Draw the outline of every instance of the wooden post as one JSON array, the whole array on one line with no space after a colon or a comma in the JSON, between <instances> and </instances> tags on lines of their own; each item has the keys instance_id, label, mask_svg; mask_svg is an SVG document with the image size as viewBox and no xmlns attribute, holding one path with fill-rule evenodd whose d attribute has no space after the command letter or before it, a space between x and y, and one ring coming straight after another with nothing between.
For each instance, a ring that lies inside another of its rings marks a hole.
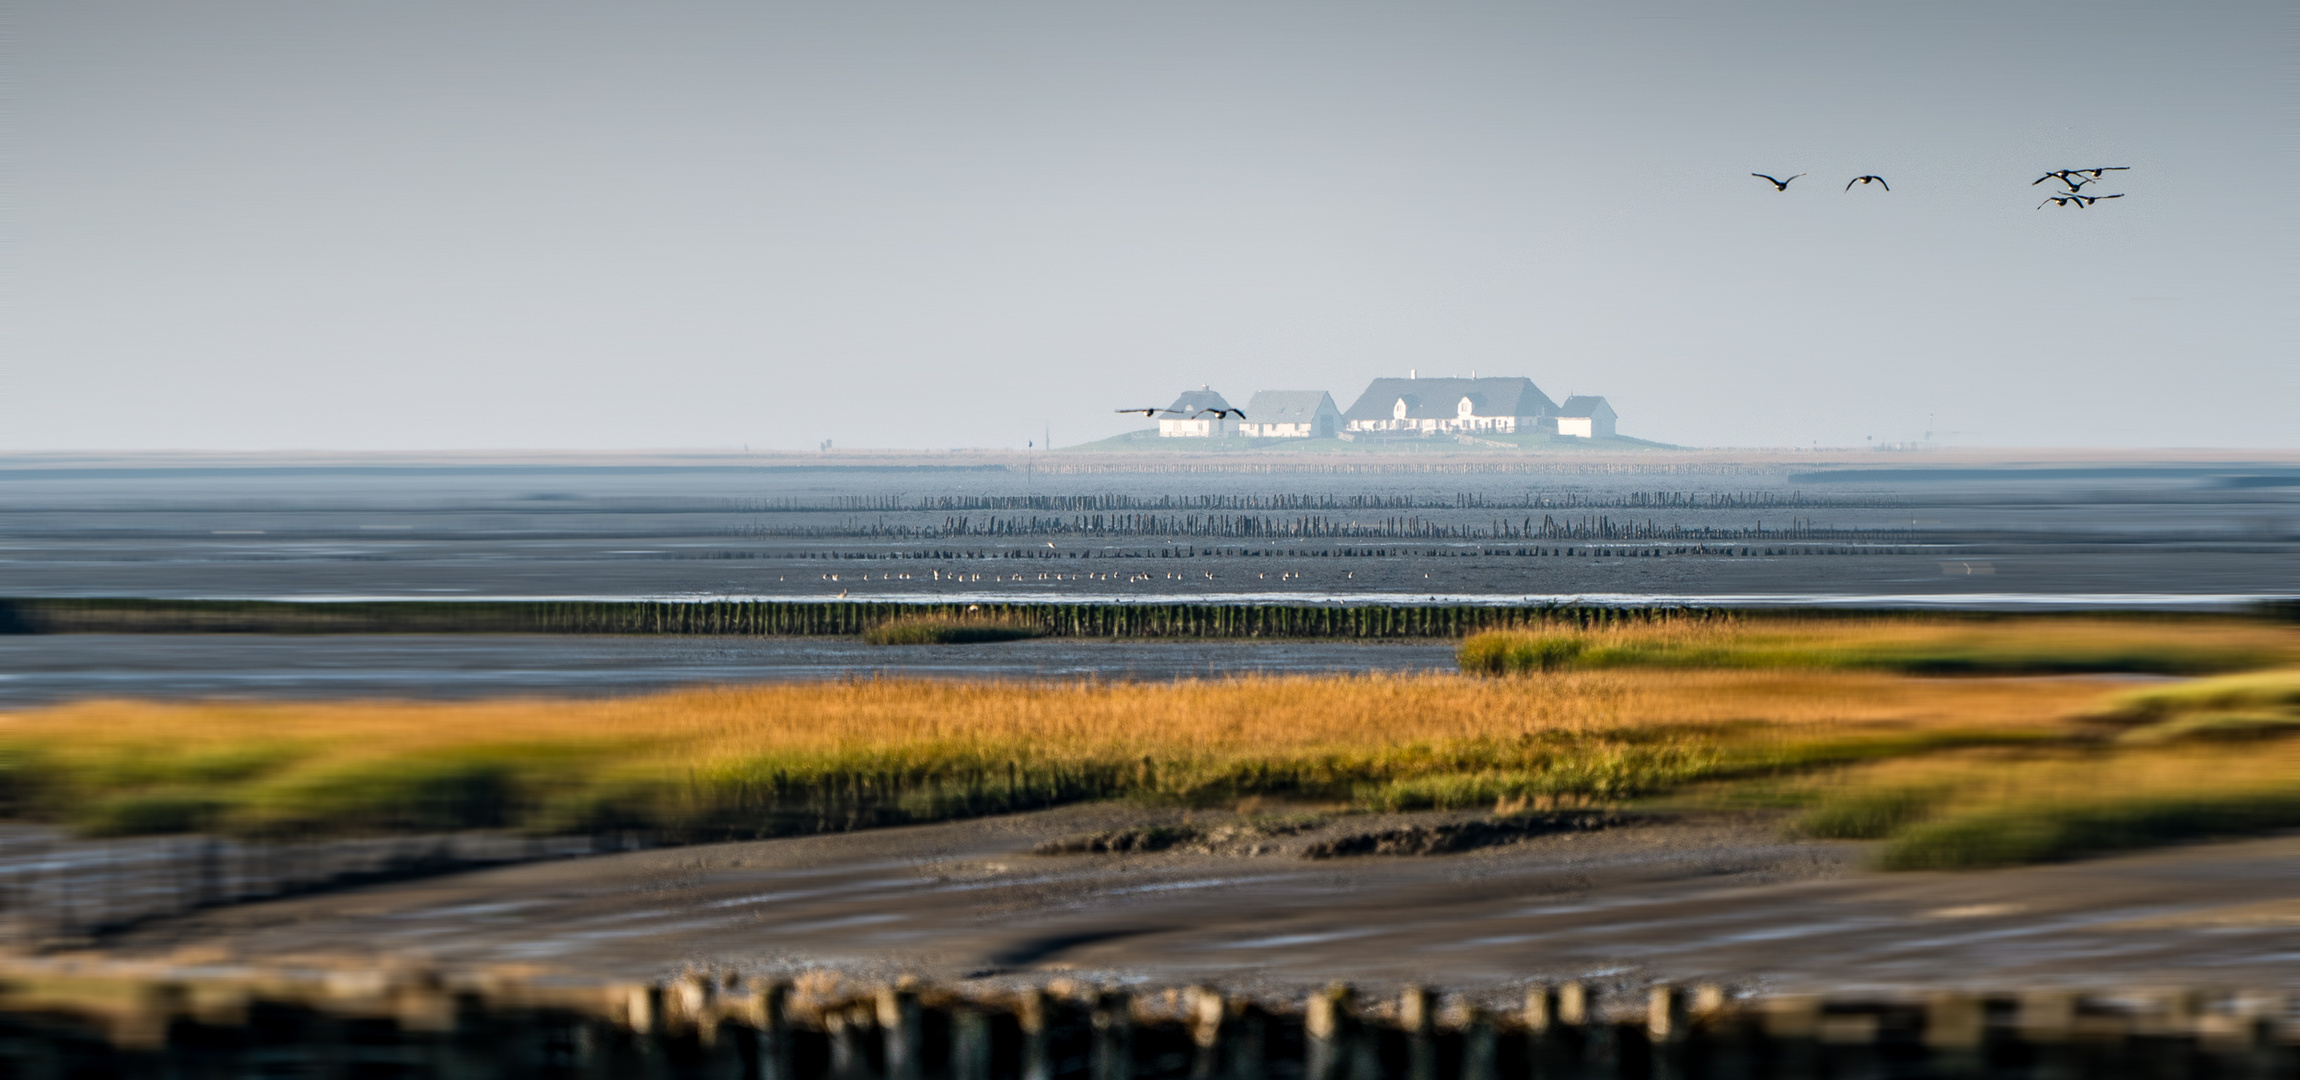
<instances>
[{"instance_id":1,"label":"wooden post","mask_svg":"<svg viewBox=\"0 0 2300 1080\"><path fill-rule=\"evenodd\" d=\"M1803 1078L1816 1076L1819 1062L1818 1047L1821 1025L1821 1006L1818 998L1810 995L1791 994L1772 997L1764 1001L1761 1025L1772 1050L1771 1056L1774 1074L1784 1078Z\"/></svg>"},{"instance_id":2,"label":"wooden post","mask_svg":"<svg viewBox=\"0 0 2300 1080\"><path fill-rule=\"evenodd\" d=\"M1219 992L1201 985L1190 990L1186 1001L1187 1023L1194 1048L1191 1076L1196 1080L1211 1080L1220 1073L1223 1029L1227 1010Z\"/></svg>"},{"instance_id":3,"label":"wooden post","mask_svg":"<svg viewBox=\"0 0 2300 1080\"><path fill-rule=\"evenodd\" d=\"M1053 1080L1051 1033L1051 1003L1045 991L1034 988L1023 992L1017 1003L1016 1017L1022 1032L1022 1058L1020 1072L1021 1080Z\"/></svg>"},{"instance_id":4,"label":"wooden post","mask_svg":"<svg viewBox=\"0 0 2300 1080\"><path fill-rule=\"evenodd\" d=\"M2215 1074L2252 1080L2300 1074L2300 1030L2282 1019L2290 1014L2290 1004L2283 995L2269 992L2237 993L2197 1018L2198 1047L2223 1073Z\"/></svg>"},{"instance_id":5,"label":"wooden post","mask_svg":"<svg viewBox=\"0 0 2300 1080\"><path fill-rule=\"evenodd\" d=\"M2074 1031L2077 1008L2077 995L2056 989L2024 993L2019 1000L2017 1024L2021 1038L2034 1048L2038 1064L2034 1074L2041 1080L2072 1080L2076 1073L2073 1049L2069 1044Z\"/></svg>"},{"instance_id":6,"label":"wooden post","mask_svg":"<svg viewBox=\"0 0 2300 1080\"><path fill-rule=\"evenodd\" d=\"M1462 1017L1462 1055L1459 1075L1461 1080L1498 1080L1498 1049L1494 1021L1484 1009L1474 1006L1465 1006Z\"/></svg>"},{"instance_id":7,"label":"wooden post","mask_svg":"<svg viewBox=\"0 0 2300 1080\"><path fill-rule=\"evenodd\" d=\"M475 992L459 991L452 995L453 1028L443 1038L444 1050L436 1067L436 1075L443 1080L480 1080L501 1075L503 1071L502 1048L492 1036L495 1027L484 999Z\"/></svg>"},{"instance_id":8,"label":"wooden post","mask_svg":"<svg viewBox=\"0 0 2300 1080\"><path fill-rule=\"evenodd\" d=\"M1985 1003L1976 995L1953 991L1944 991L1931 994L1926 1001L1922 1039L1928 1055L1928 1064L1934 1072L1944 1077L1980 1076L1984 1068L1983 1045L1986 1033Z\"/></svg>"},{"instance_id":9,"label":"wooden post","mask_svg":"<svg viewBox=\"0 0 2300 1080\"><path fill-rule=\"evenodd\" d=\"M1532 1080L1551 1080L1563 1072L1558 1036L1556 988L1547 984L1534 984L1527 987L1521 1020L1525 1031L1527 1059Z\"/></svg>"},{"instance_id":10,"label":"wooden post","mask_svg":"<svg viewBox=\"0 0 2300 1080\"><path fill-rule=\"evenodd\" d=\"M163 1052L168 1045L173 1024L188 1012L189 995L186 987L175 983L160 982L137 987L134 998L126 1012L118 1018L110 1033L113 1044L120 1049L132 1052Z\"/></svg>"},{"instance_id":11,"label":"wooden post","mask_svg":"<svg viewBox=\"0 0 2300 1080\"><path fill-rule=\"evenodd\" d=\"M1711 983L1698 985L1692 990L1688 1010L1688 1038L1693 1044L1691 1052L1697 1056L1701 1073L1716 1080L1745 1080L1754 1075L1753 1034L1742 1013L1733 1007L1730 993L1725 986Z\"/></svg>"},{"instance_id":12,"label":"wooden post","mask_svg":"<svg viewBox=\"0 0 2300 1080\"><path fill-rule=\"evenodd\" d=\"M1649 991L1645 1034L1652 1050L1652 1075L1655 1080L1680 1080L1688 1074L1685 1049L1689 1022L1686 995L1680 988L1665 985L1652 987Z\"/></svg>"},{"instance_id":13,"label":"wooden post","mask_svg":"<svg viewBox=\"0 0 2300 1080\"><path fill-rule=\"evenodd\" d=\"M1305 1021L1306 1053L1304 1069L1307 1080L1341 1080L1346 1058L1349 1020L1348 1007L1354 992L1345 984L1335 983L1310 997L1306 1004Z\"/></svg>"},{"instance_id":14,"label":"wooden post","mask_svg":"<svg viewBox=\"0 0 2300 1080\"><path fill-rule=\"evenodd\" d=\"M1416 985L1408 985L1402 990L1399 1003L1399 1026L1407 1040L1407 1080L1437 1080L1436 1048L1432 1032L1432 996L1427 989Z\"/></svg>"},{"instance_id":15,"label":"wooden post","mask_svg":"<svg viewBox=\"0 0 2300 1080\"><path fill-rule=\"evenodd\" d=\"M951 1056L950 1069L952 1080L993 1080L992 1040L989 1018L981 1009L971 1004L961 1004L953 1008L951 1016Z\"/></svg>"},{"instance_id":16,"label":"wooden post","mask_svg":"<svg viewBox=\"0 0 2300 1080\"><path fill-rule=\"evenodd\" d=\"M727 1002L724 1010L729 1022L729 1037L736 1041L738 1051L746 1061L753 1062L751 1073L759 1080L793 1080L786 1014L789 986L785 981L761 978L749 981L746 995Z\"/></svg>"},{"instance_id":17,"label":"wooden post","mask_svg":"<svg viewBox=\"0 0 2300 1080\"><path fill-rule=\"evenodd\" d=\"M1582 1065L1612 1065L1615 1060L1614 1031L1603 1021L1600 1005L1600 993L1597 987L1577 980L1564 983L1558 987L1557 1020L1565 1040L1566 1060Z\"/></svg>"},{"instance_id":18,"label":"wooden post","mask_svg":"<svg viewBox=\"0 0 2300 1080\"><path fill-rule=\"evenodd\" d=\"M702 1041L708 1044L715 1040L715 1031L717 986L706 972L690 971L681 977L666 996L666 1004L675 1004L674 1022L680 1029L693 1029Z\"/></svg>"},{"instance_id":19,"label":"wooden post","mask_svg":"<svg viewBox=\"0 0 2300 1080\"><path fill-rule=\"evenodd\" d=\"M1267 1017L1260 1008L1250 1003L1233 1002L1228 1006L1231 1016L1230 1031L1226 1039L1229 1050L1227 1069L1228 1080L1264 1080L1268 1073L1267 1054Z\"/></svg>"},{"instance_id":20,"label":"wooden post","mask_svg":"<svg viewBox=\"0 0 2300 1080\"><path fill-rule=\"evenodd\" d=\"M924 1042L922 1016L913 979L905 978L893 985L880 987L876 995L877 1017L884 1039L884 1076L889 1080L919 1080L923 1074Z\"/></svg>"},{"instance_id":21,"label":"wooden post","mask_svg":"<svg viewBox=\"0 0 2300 1080\"><path fill-rule=\"evenodd\" d=\"M1124 991L1105 991L1096 995L1091 1015L1092 1041L1090 1053L1090 1080L1132 1080L1132 997Z\"/></svg>"},{"instance_id":22,"label":"wooden post","mask_svg":"<svg viewBox=\"0 0 2300 1080\"><path fill-rule=\"evenodd\" d=\"M625 992L626 1025L634 1035L651 1035L658 1032L663 1024L663 987L658 983L645 983L628 987Z\"/></svg>"},{"instance_id":23,"label":"wooden post","mask_svg":"<svg viewBox=\"0 0 2300 1080\"><path fill-rule=\"evenodd\" d=\"M838 1080L864 1080L868 1073L868 1056L863 1046L864 1029L872 1020L872 1012L867 1005L851 1008L826 1009L824 1020L829 1045L830 1075Z\"/></svg>"}]
</instances>

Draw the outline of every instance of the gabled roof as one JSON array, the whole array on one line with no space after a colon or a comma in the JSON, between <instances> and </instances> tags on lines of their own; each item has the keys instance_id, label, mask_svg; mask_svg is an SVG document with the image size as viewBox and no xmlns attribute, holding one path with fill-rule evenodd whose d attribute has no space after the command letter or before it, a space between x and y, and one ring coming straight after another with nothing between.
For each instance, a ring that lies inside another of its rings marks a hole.
<instances>
[{"instance_id":1,"label":"gabled roof","mask_svg":"<svg viewBox=\"0 0 2300 1080\"><path fill-rule=\"evenodd\" d=\"M1311 424L1322 410L1338 411L1326 391L1257 391L1247 406L1246 419L1253 423Z\"/></svg>"},{"instance_id":2,"label":"gabled roof","mask_svg":"<svg viewBox=\"0 0 2300 1080\"><path fill-rule=\"evenodd\" d=\"M1458 404L1463 397L1470 397L1477 416L1535 417L1553 414L1557 406L1526 377L1489 378L1375 379L1344 415L1349 420L1391 420L1395 403L1402 398L1406 401L1408 419L1454 419L1458 414Z\"/></svg>"},{"instance_id":3,"label":"gabled roof","mask_svg":"<svg viewBox=\"0 0 2300 1080\"><path fill-rule=\"evenodd\" d=\"M1204 409L1231 409L1230 405L1220 394L1209 389L1183 392L1168 408L1170 412L1159 419L1191 419Z\"/></svg>"},{"instance_id":4,"label":"gabled roof","mask_svg":"<svg viewBox=\"0 0 2300 1080\"><path fill-rule=\"evenodd\" d=\"M1613 411L1603 396L1576 395L1569 398L1558 407L1557 415L1565 417L1592 417L1603 414L1612 414Z\"/></svg>"}]
</instances>

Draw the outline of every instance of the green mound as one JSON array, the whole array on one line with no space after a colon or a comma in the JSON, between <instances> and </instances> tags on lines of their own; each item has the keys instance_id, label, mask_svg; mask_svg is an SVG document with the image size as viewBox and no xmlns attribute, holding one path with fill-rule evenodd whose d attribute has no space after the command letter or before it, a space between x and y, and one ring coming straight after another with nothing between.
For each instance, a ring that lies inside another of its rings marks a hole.
<instances>
[{"instance_id":1,"label":"green mound","mask_svg":"<svg viewBox=\"0 0 2300 1080\"><path fill-rule=\"evenodd\" d=\"M1046 631L1038 625L1017 620L980 618L940 615L928 615L900 618L881 623L864 632L863 638L874 645L968 644L1012 641L1042 636Z\"/></svg>"}]
</instances>

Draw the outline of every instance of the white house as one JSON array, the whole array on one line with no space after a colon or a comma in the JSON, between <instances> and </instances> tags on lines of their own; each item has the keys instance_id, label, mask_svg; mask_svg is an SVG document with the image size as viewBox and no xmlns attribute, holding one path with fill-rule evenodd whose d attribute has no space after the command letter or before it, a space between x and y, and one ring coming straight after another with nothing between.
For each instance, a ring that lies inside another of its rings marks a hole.
<instances>
[{"instance_id":1,"label":"white house","mask_svg":"<svg viewBox=\"0 0 2300 1080\"><path fill-rule=\"evenodd\" d=\"M1200 390L1183 392L1166 410L1166 415L1159 418L1159 433L1161 437L1227 437L1237 434L1238 419L1211 411L1235 412L1220 394L1203 385Z\"/></svg>"},{"instance_id":2,"label":"white house","mask_svg":"<svg viewBox=\"0 0 2300 1080\"><path fill-rule=\"evenodd\" d=\"M1322 391L1265 391L1255 393L1238 428L1238 434L1245 437L1334 438L1341 429L1342 417L1329 393Z\"/></svg>"},{"instance_id":3,"label":"white house","mask_svg":"<svg viewBox=\"0 0 2300 1080\"><path fill-rule=\"evenodd\" d=\"M1477 432L1503 434L1534 431L1543 419L1555 415L1557 406L1527 378L1377 378L1343 416L1345 430L1353 432L1435 435Z\"/></svg>"},{"instance_id":4,"label":"white house","mask_svg":"<svg viewBox=\"0 0 2300 1080\"><path fill-rule=\"evenodd\" d=\"M1577 395L1569 397L1557 410L1556 419L1557 433L1562 436L1576 436L1586 438L1612 438L1616 436L1615 423L1618 416L1602 396Z\"/></svg>"}]
</instances>

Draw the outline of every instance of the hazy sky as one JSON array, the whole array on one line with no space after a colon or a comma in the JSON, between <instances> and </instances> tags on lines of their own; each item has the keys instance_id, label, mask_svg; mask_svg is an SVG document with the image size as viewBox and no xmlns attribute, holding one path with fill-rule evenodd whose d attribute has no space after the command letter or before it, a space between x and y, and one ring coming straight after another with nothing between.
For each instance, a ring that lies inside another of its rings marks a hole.
<instances>
[{"instance_id":1,"label":"hazy sky","mask_svg":"<svg viewBox=\"0 0 2300 1080\"><path fill-rule=\"evenodd\" d=\"M1207 383L1241 404L1256 389L1327 388L1345 409L1372 376L1422 374L1528 375L1547 392L1609 395L1624 433L1692 445L1853 445L1940 430L1962 445L2300 446L2294 272L2295 20L2285 3L1114 3L26 2L16 5L4 83L6 311L0 313L0 448L521 448L1018 446L1050 427L1059 446L1140 426L1111 412ZM2043 169L2127 164L2091 210L2035 209ZM1748 172L1810 173L1781 194ZM1860 173L1885 175L1893 191L1840 189Z\"/></svg>"}]
</instances>

